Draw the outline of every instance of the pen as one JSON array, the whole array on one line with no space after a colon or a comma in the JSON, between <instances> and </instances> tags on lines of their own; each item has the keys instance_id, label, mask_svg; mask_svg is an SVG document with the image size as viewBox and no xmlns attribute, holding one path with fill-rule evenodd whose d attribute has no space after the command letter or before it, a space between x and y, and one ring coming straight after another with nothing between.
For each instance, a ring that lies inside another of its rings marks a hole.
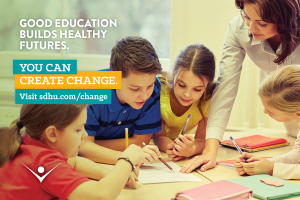
<instances>
[{"instance_id":1,"label":"pen","mask_svg":"<svg viewBox=\"0 0 300 200\"><path fill-rule=\"evenodd\" d=\"M239 146L238 145L232 137L231 135L230 138L235 146L236 148L239 152L241 155L243 153ZM244 158L244 159L247 164L247 158Z\"/></svg>"},{"instance_id":2,"label":"pen","mask_svg":"<svg viewBox=\"0 0 300 200\"><path fill-rule=\"evenodd\" d=\"M185 123L184 127L181 132L182 135L184 135L189 121L191 114L189 114Z\"/></svg>"},{"instance_id":3,"label":"pen","mask_svg":"<svg viewBox=\"0 0 300 200\"><path fill-rule=\"evenodd\" d=\"M131 173L129 178L132 180L132 186L135 190L137 188L137 184L132 174ZM125 143L127 149L128 147L128 143L129 145L128 140L128 128L125 128Z\"/></svg>"},{"instance_id":4,"label":"pen","mask_svg":"<svg viewBox=\"0 0 300 200\"><path fill-rule=\"evenodd\" d=\"M191 114L189 114L185 123L184 127L181 129L180 134L183 135L184 135L187 127L187 125L189 121ZM179 134L178 137L181 142L182 141L179 137ZM175 149L177 150L176 147Z\"/></svg>"},{"instance_id":5,"label":"pen","mask_svg":"<svg viewBox=\"0 0 300 200\"><path fill-rule=\"evenodd\" d=\"M158 159L173 172L175 173L175 171L170 167L172 166L170 166L161 158ZM147 145L143 142L142 144L145 146Z\"/></svg>"}]
</instances>

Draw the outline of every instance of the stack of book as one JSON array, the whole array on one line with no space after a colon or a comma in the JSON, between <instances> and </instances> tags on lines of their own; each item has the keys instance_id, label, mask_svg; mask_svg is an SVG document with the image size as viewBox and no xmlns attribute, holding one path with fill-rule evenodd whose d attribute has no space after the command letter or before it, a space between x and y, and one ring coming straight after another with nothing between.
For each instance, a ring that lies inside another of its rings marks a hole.
<instances>
[{"instance_id":1,"label":"stack of book","mask_svg":"<svg viewBox=\"0 0 300 200\"><path fill-rule=\"evenodd\" d=\"M276 148L289 145L289 141L288 143L287 140L282 138L272 138L260 135L251 135L253 136L244 137L236 139L235 140L236 142L243 151L250 152L254 152L259 151ZM235 147L231 140L224 140L221 144L221 145L234 148L235 150Z\"/></svg>"}]
</instances>

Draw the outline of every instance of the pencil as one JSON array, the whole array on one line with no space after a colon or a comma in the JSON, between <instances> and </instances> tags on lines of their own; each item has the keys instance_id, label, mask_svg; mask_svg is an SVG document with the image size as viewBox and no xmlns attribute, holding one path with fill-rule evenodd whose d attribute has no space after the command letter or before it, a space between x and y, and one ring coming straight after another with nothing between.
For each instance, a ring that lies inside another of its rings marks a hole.
<instances>
[{"instance_id":1,"label":"pencil","mask_svg":"<svg viewBox=\"0 0 300 200\"><path fill-rule=\"evenodd\" d=\"M170 166L161 158L158 159L165 165L173 172L175 173L175 171L170 167L172 166Z\"/></svg>"},{"instance_id":2,"label":"pencil","mask_svg":"<svg viewBox=\"0 0 300 200\"><path fill-rule=\"evenodd\" d=\"M129 178L132 180L132 186L135 190L138 186L132 174L131 173ZM128 147L128 128L125 128L125 143L127 149Z\"/></svg>"},{"instance_id":3,"label":"pencil","mask_svg":"<svg viewBox=\"0 0 300 200\"><path fill-rule=\"evenodd\" d=\"M170 166L161 158L159 158L160 161L173 172L175 173L175 171L170 167L172 166ZM142 144L145 146L147 145L143 142Z\"/></svg>"},{"instance_id":4,"label":"pencil","mask_svg":"<svg viewBox=\"0 0 300 200\"><path fill-rule=\"evenodd\" d=\"M125 128L125 140L126 144L125 142L126 148L128 148L128 128Z\"/></svg>"}]
</instances>

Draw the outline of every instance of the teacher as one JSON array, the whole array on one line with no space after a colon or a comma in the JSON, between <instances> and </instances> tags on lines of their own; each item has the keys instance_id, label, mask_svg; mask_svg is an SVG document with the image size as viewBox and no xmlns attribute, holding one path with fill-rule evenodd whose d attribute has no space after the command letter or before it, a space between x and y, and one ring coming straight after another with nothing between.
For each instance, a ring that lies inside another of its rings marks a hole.
<instances>
[{"instance_id":1,"label":"teacher","mask_svg":"<svg viewBox=\"0 0 300 200\"><path fill-rule=\"evenodd\" d=\"M266 75L280 67L287 65L300 64L300 0L235 0L235 4L240 10L240 14L231 21L225 37L219 69L219 76L217 82L218 85L215 90L211 101L207 127L206 128L206 143L202 155L196 156L188 162L181 168L181 172L189 173L202 164L201 171L205 171L216 166L216 160L217 150L228 122L231 111L237 94L240 76L242 68L242 63L247 53L250 58Z\"/></svg>"}]
</instances>

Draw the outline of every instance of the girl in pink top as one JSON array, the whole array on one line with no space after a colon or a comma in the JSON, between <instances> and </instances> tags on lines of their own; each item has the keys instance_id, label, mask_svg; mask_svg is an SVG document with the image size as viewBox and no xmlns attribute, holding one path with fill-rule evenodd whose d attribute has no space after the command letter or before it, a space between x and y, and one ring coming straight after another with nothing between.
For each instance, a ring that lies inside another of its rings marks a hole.
<instances>
[{"instance_id":1,"label":"girl in pink top","mask_svg":"<svg viewBox=\"0 0 300 200\"><path fill-rule=\"evenodd\" d=\"M264 107L264 112L277 121L282 122L292 121L299 124L300 120L300 66L286 66L271 73L263 83L259 91L259 95ZM286 154L269 159L260 158L248 153L243 153L240 157L235 160L235 165L237 172L241 175L246 174L250 175L263 174L267 174L284 179L300 179L300 132L299 130L293 151ZM246 164L244 158L248 158L247 162Z\"/></svg>"}]
</instances>

